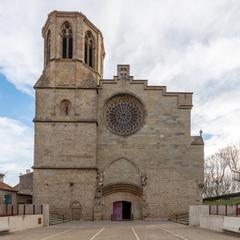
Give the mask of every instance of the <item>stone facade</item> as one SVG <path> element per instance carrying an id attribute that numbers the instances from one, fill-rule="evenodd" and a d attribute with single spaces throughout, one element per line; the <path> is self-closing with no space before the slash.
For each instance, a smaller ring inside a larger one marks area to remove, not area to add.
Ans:
<path id="1" fill-rule="evenodd" d="M 118 65 L 117 76 L 110 80 L 103 79 L 103 60 L 105 55 L 102 34 L 83 14 L 75 12 L 51 12 L 42 32 L 45 43 L 45 66 L 42 75 L 36 84 L 35 148 L 34 172 L 33 179 L 34 203 L 49 203 L 51 212 L 61 213 L 76 219 L 111 219 L 114 215 L 113 203 L 124 201 L 131 203 L 131 213 L 134 219 L 166 218 L 173 214 L 186 212 L 190 204 L 201 204 L 201 188 L 203 180 L 203 170 L 204 148 L 202 136 L 191 136 L 191 121 L 192 93 L 167 92 L 166 87 L 162 86 L 148 86 L 147 80 L 134 80 L 130 73 L 130 65 Z M 62 53 L 65 49 L 64 41 L 61 34 L 62 26 L 67 21 L 71 27 L 70 45 L 71 58 L 63 58 Z M 90 45 L 86 44 L 86 32 L 90 32 L 93 40 Z M 48 41 L 51 33 L 51 42 Z M 88 50 L 90 55 L 85 55 Z"/>
<path id="2" fill-rule="evenodd" d="M 6 204 L 10 204 L 15 205 L 17 204 L 17 190 L 16 190 L 12 187 L 4 182 L 4 174 L 1 174 L 0 172 L 0 205 Z"/>
<path id="3" fill-rule="evenodd" d="M 18 191 L 17 196 L 17 203 L 20 204 L 32 204 L 33 186 L 33 172 L 30 172 L 30 170 L 26 170 L 26 173 L 24 174 L 20 174 L 19 178 L 19 182 L 14 188 Z"/>

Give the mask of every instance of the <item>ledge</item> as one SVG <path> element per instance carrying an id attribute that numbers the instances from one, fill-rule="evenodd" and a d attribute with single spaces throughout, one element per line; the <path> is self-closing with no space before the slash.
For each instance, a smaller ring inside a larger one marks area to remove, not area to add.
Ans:
<path id="1" fill-rule="evenodd" d="M 42 166 L 33 166 L 32 169 L 43 169 L 47 170 L 45 169 L 54 170 L 97 170 L 97 168 L 95 167 L 58 167 Z"/>
<path id="2" fill-rule="evenodd" d="M 33 120 L 34 124 L 36 122 L 53 123 L 95 123 L 98 127 L 98 123 L 97 120 L 85 119 L 87 120 L 58 120 L 44 119 L 34 118 Z"/>

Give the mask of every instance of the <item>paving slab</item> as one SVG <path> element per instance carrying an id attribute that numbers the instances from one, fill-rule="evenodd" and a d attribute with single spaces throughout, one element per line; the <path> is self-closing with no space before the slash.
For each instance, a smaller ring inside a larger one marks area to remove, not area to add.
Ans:
<path id="1" fill-rule="evenodd" d="M 144 221 L 122 222 L 101 221 L 97 222 L 92 222 L 76 221 L 47 227 L 39 228 L 16 232 L 1 236 L 0 240 L 237 240 L 239 237 L 226 234 L 227 233 L 219 233 L 195 227 L 191 227 L 165 221 Z"/>

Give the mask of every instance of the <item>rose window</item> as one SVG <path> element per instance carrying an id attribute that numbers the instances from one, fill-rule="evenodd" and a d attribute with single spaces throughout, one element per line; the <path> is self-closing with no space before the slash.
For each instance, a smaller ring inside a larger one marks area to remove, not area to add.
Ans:
<path id="1" fill-rule="evenodd" d="M 106 105 L 105 110 L 105 119 L 107 127 L 114 133 L 120 135 L 128 135 L 132 134 L 138 130 L 141 126 L 143 121 L 144 115 L 144 111 L 141 102 L 134 97 L 129 95 L 118 95 L 110 100 Z"/>

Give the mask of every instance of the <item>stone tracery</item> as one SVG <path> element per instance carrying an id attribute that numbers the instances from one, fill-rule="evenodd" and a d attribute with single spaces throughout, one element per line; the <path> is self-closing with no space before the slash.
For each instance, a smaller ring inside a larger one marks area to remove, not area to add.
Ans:
<path id="1" fill-rule="evenodd" d="M 105 120 L 108 128 L 114 133 L 120 135 L 128 135 L 132 134 L 138 130 L 142 124 L 144 116 L 144 112 L 143 107 L 139 100 L 138 100 L 134 97 L 130 95 L 118 95 L 109 101 L 106 106 L 105 111 Z"/>

